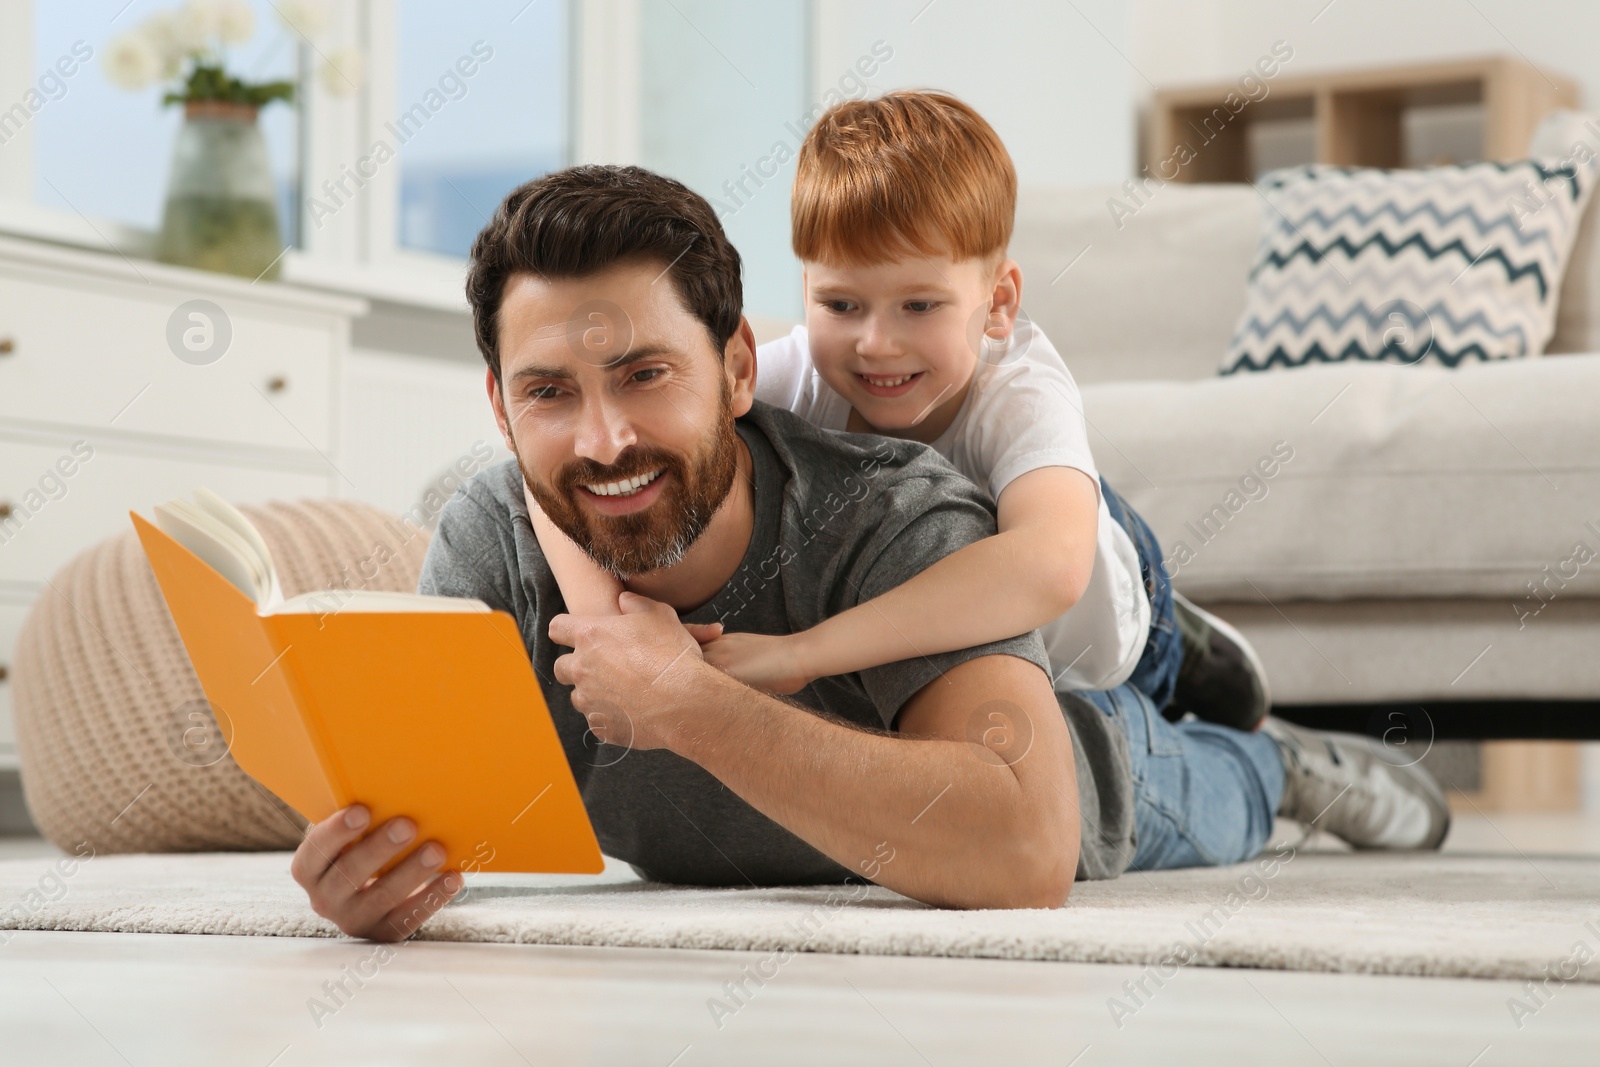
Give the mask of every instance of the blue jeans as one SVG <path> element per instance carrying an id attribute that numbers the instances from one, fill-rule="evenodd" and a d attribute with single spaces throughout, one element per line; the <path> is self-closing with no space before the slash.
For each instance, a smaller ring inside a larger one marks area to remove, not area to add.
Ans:
<path id="1" fill-rule="evenodd" d="M 1192 719 L 1177 723 L 1167 722 L 1141 690 L 1126 682 L 1115 689 L 1078 693 L 1113 719 L 1127 736 L 1135 801 L 1136 850 L 1129 871 L 1232 864 L 1257 856 L 1268 839 L 1284 785 L 1284 770 L 1276 743 L 1268 736 Z"/>
<path id="2" fill-rule="evenodd" d="M 1156 536 L 1146 523 L 1101 477 L 1102 493 L 1111 517 L 1128 533 L 1138 553 L 1143 585 L 1151 603 L 1151 624 L 1146 646 L 1139 662 L 1127 682 L 1144 692 L 1158 710 L 1164 710 L 1171 702 L 1182 657 L 1182 644 L 1173 613 L 1171 584 Z"/>
<path id="3" fill-rule="evenodd" d="M 1276 743 L 1268 736 L 1195 720 L 1171 723 L 1160 713 L 1170 700 L 1183 652 L 1172 612 L 1171 585 L 1154 534 L 1143 521 L 1102 479 L 1102 490 L 1111 516 L 1128 532 L 1138 550 L 1146 592 L 1151 599 L 1152 627 L 1143 656 L 1130 679 L 1115 689 L 1079 693 L 1119 724 L 1128 741 L 1135 797 L 1136 851 L 1128 870 L 1222 865 L 1245 861 L 1258 854 L 1268 839 L 1284 786 L 1284 771 Z"/>

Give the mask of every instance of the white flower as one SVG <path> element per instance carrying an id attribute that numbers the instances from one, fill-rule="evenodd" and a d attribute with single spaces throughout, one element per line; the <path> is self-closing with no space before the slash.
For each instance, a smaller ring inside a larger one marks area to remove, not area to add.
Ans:
<path id="1" fill-rule="evenodd" d="M 290 30 L 307 39 L 316 37 L 327 28 L 330 18 L 327 6 L 320 0 L 279 0 L 274 6 L 280 21 Z"/>
<path id="2" fill-rule="evenodd" d="M 250 38 L 254 31 L 254 11 L 246 0 L 210 0 L 215 6 L 215 22 L 216 34 L 223 44 L 232 45 L 242 44 Z"/>
<path id="3" fill-rule="evenodd" d="M 324 89 L 333 96 L 350 96 L 358 91 L 365 79 L 366 67 L 364 54 L 358 49 L 347 47 L 332 51 L 322 66 L 320 73 Z"/>
<path id="4" fill-rule="evenodd" d="M 120 88 L 128 90 L 139 90 L 156 80 L 161 73 L 162 57 L 147 34 L 136 30 L 119 36 L 111 41 L 104 54 L 102 65 L 108 80 Z"/>
<path id="5" fill-rule="evenodd" d="M 162 11 L 152 14 L 134 32 L 145 40 L 157 59 L 160 80 L 170 80 L 179 74 L 183 60 L 191 53 L 184 41 L 185 34 L 192 32 L 192 28 L 180 28 L 176 13 Z"/>
<path id="6" fill-rule="evenodd" d="M 198 2 L 189 2 L 171 13 L 163 28 L 170 43 L 170 50 L 181 57 L 207 51 L 215 38 L 215 12 L 212 5 Z"/>

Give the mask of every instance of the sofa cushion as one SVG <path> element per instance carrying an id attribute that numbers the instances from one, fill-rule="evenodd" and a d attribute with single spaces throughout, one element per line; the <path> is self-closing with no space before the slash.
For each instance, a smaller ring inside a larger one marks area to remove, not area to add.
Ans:
<path id="1" fill-rule="evenodd" d="M 1552 334 L 1561 279 L 1583 209 L 1593 192 L 1595 161 L 1565 163 L 1554 159 L 1437 167 L 1418 170 L 1386 170 L 1309 165 L 1272 172 L 1259 182 L 1265 199 L 1261 245 L 1253 267 L 1247 304 L 1223 363 L 1223 374 L 1350 360 L 1377 360 L 1445 365 L 1539 355 Z"/>
<path id="2" fill-rule="evenodd" d="M 1557 309 L 1555 332 L 1546 346 L 1546 354 L 1600 351 L 1600 221 L 1597 216 L 1596 198 L 1592 198 L 1582 214 L 1570 259 L 1563 277 Z M 1600 115 L 1563 110 L 1551 113 L 1541 123 L 1530 142 L 1529 153 L 1533 157 L 1580 161 L 1600 157 Z"/>
<path id="3" fill-rule="evenodd" d="M 1600 554 L 1600 354 L 1467 365 L 1457 369 L 1363 363 L 1308 367 L 1289 374 L 1238 375 L 1198 382 L 1134 382 L 1092 385 L 1082 390 L 1093 450 L 1102 473 L 1146 517 L 1161 540 L 1178 588 L 1200 599 L 1324 599 L 1432 597 L 1502 597 L 1508 613 L 1534 611 L 1554 597 L 1600 596 L 1600 558 L 1585 563 L 1586 553 Z"/>
<path id="4" fill-rule="evenodd" d="M 1600 691 L 1600 658 L 1593 654 L 1600 629 L 1600 599 L 1556 599 L 1534 620 L 1523 622 L 1507 610 L 1504 599 L 1273 601 L 1258 598 L 1205 605 L 1244 633 L 1263 663 L 1275 704 L 1358 704 L 1417 701 L 1421 718 L 1396 718 L 1391 708 L 1374 714 L 1366 726 L 1398 743 L 1416 742 L 1423 748 L 1454 714 L 1449 704 L 1468 701 L 1593 700 Z M 1539 736 L 1542 727 L 1528 722 L 1528 736 Z M 1506 732 L 1514 735 L 1519 724 L 1507 723 Z M 1397 725 L 1402 733 L 1386 734 Z"/>

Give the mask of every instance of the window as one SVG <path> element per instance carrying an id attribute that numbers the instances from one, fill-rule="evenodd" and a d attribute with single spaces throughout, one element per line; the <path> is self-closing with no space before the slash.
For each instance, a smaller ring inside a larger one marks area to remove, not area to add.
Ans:
<path id="1" fill-rule="evenodd" d="M 465 258 L 473 240 L 506 193 L 525 181 L 563 166 L 568 158 L 566 5 L 552 0 L 486 0 L 468 5 L 444 5 L 432 0 L 398 0 L 396 29 L 395 138 L 401 139 L 397 229 L 399 247 Z"/>
<path id="2" fill-rule="evenodd" d="M 683 182 L 709 200 L 744 260 L 745 306 L 752 313 L 794 317 L 801 313 L 800 270 L 789 244 L 790 191 L 795 173 L 794 159 L 820 100 L 809 99 L 807 37 L 811 14 L 807 0 L 673 0 L 650 0 L 639 7 L 640 68 L 639 123 L 641 132 L 640 163 Z"/>
<path id="3" fill-rule="evenodd" d="M 45 207 L 146 230 L 159 230 L 173 147 L 182 116 L 181 106 L 162 107 L 165 83 L 130 92 L 109 82 L 102 63 L 112 40 L 132 29 L 158 8 L 119 0 L 75 0 L 71 4 L 41 2 L 33 4 L 33 86 L 41 86 L 44 102 L 31 117 L 34 203 Z M 228 70 L 248 80 L 298 79 L 298 48 L 290 32 L 280 23 L 269 0 L 252 0 L 256 27 L 250 39 L 228 53 Z M 266 140 L 278 194 L 281 233 L 287 242 L 298 230 L 298 109 L 279 103 L 263 108 L 258 120 Z"/>
<path id="4" fill-rule="evenodd" d="M 263 80 L 292 79 L 302 86 L 301 106 L 270 105 L 259 113 L 278 193 L 281 234 L 293 248 L 282 260 L 286 280 L 450 308 L 460 305 L 460 259 L 503 196 L 520 183 L 567 164 L 574 154 L 569 49 L 579 0 L 481 0 L 451 6 L 432 0 L 324 0 L 326 25 L 309 46 L 282 25 L 283 0 L 246 0 L 254 13 L 254 34 L 229 53 L 229 72 Z M 72 3 L 0 0 L 0 230 L 135 255 L 149 254 L 160 224 L 182 109 L 161 106 L 162 84 L 128 92 L 108 80 L 104 63 L 113 41 L 159 12 L 175 12 L 184 0 L 76 0 Z M 354 95 L 329 89 L 322 51 L 348 48 L 363 52 L 365 73 Z M 595 23 L 616 14 L 602 2 Z"/>

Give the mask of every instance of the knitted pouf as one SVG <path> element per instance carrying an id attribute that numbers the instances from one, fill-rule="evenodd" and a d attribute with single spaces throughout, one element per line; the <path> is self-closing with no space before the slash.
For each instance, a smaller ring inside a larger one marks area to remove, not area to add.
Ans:
<path id="1" fill-rule="evenodd" d="M 225 750 L 232 730 L 218 727 L 131 521 L 127 529 L 80 553 L 52 577 L 27 616 L 18 637 L 13 668 L 13 711 L 24 795 L 33 820 L 47 839 L 69 852 L 86 842 L 98 853 L 294 848 L 302 836 L 306 820 L 244 773 Z M 309 499 L 238 508 L 255 524 L 271 553 L 285 598 L 316 589 L 344 588 L 415 592 L 430 533 L 369 504 L 335 499 Z"/>

